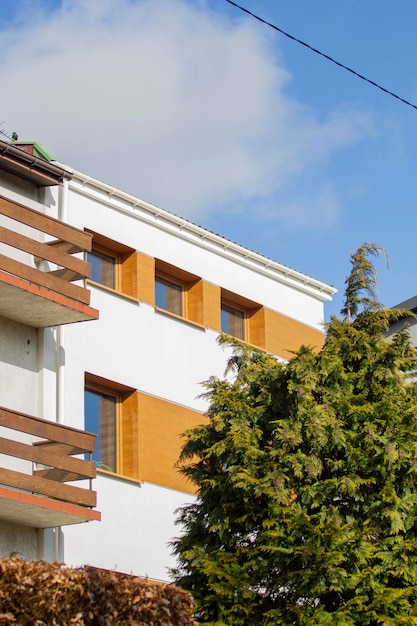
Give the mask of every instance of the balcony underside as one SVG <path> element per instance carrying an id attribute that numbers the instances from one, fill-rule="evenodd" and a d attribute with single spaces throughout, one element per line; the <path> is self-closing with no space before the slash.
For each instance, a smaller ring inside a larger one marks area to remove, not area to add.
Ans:
<path id="1" fill-rule="evenodd" d="M 86 508 L 75 504 L 63 502 L 36 495 L 9 489 L 0 486 L 0 507 L 1 513 L 0 518 L 6 521 L 34 528 L 46 528 L 76 524 L 92 521 L 100 521 L 101 517 L 101 513 L 95 510 Z"/>
<path id="2" fill-rule="evenodd" d="M 0 196 L 0 315 L 34 327 L 45 327 L 96 319 L 99 313 L 90 307 L 90 292 L 85 286 L 85 281 L 90 275 L 90 264 L 79 256 L 91 250 L 92 235 L 71 226 L 45 214 L 41 204 L 38 209 L 25 206 Z"/>
<path id="3" fill-rule="evenodd" d="M 100 520 L 100 513 L 94 509 L 97 503 L 97 494 L 92 489 L 92 481 L 96 476 L 96 465 L 90 458 L 95 449 L 96 434 L 91 433 L 22 413 L 0 406 L 0 433 L 8 436 L 0 436 L 0 458 L 3 466 L 0 466 L 0 519 L 36 528 L 46 528 Z M 72 483 L 81 481 L 77 487 Z M 18 458 L 18 466 L 13 462 Z"/>
<path id="4" fill-rule="evenodd" d="M 22 278 L 0 271 L 0 316 L 34 327 L 47 327 L 97 319 L 99 312 L 88 305 Z"/>

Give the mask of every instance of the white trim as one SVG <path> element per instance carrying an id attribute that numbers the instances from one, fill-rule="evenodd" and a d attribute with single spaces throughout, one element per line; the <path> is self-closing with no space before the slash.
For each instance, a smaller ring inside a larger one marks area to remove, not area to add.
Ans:
<path id="1" fill-rule="evenodd" d="M 283 284 L 288 284 L 302 292 L 314 296 L 320 301 L 330 301 L 332 297 L 337 291 L 334 287 L 322 282 L 261 255 L 201 227 L 187 220 L 165 210 L 155 206 L 77 171 L 72 171 L 73 179 L 69 181 L 69 185 L 72 190 L 85 196 L 98 200 L 103 204 L 148 223 L 158 223 L 158 227 L 167 232 L 175 233 L 178 237 L 211 251 L 223 257 L 247 267 Z M 104 193 L 107 197 L 103 198 Z"/>

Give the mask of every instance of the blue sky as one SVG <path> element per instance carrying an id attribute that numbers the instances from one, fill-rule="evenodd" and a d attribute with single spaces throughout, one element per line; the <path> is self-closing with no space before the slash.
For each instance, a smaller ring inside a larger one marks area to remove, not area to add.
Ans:
<path id="1" fill-rule="evenodd" d="M 16 0 L 0 3 L 0 72 L 3 98 L 0 110 L 0 130 L 42 143 L 64 163 L 180 215 L 278 261 L 339 288 L 339 293 L 326 308 L 326 316 L 340 311 L 350 253 L 364 242 L 374 242 L 386 248 L 392 265 L 389 272 L 378 262 L 381 301 L 389 306 L 417 294 L 412 252 L 417 230 L 416 194 L 417 112 L 238 11 L 223 0 Z M 414 0 L 367 0 L 239 0 L 243 6 L 417 105 L 416 40 L 417 4 Z"/>

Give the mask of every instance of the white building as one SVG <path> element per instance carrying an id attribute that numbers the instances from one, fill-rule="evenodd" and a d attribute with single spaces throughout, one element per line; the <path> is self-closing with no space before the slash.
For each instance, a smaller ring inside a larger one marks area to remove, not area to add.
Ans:
<path id="1" fill-rule="evenodd" d="M 406 324 L 409 332 L 411 341 L 414 346 L 417 346 L 417 317 L 409 315 L 396 322 L 390 323 L 390 328 L 388 334 L 390 336 L 394 334 L 400 330 Z M 398 309 L 403 309 L 407 311 L 411 311 L 415 315 L 417 315 L 417 296 L 412 297 L 392 307 Z"/>
<path id="2" fill-rule="evenodd" d="M 212 375 L 223 375 L 226 355 L 215 339 L 224 331 L 286 359 L 301 344 L 320 346 L 323 340 L 323 306 L 336 290 L 327 285 L 244 248 L 187 221 L 60 164 L 38 144 L 13 145 L 0 141 L 0 427 L 0 557 L 16 553 L 32 558 L 63 561 L 70 565 L 86 564 L 167 581 L 167 567 L 173 564 L 168 541 L 180 531 L 174 526 L 174 510 L 193 498 L 194 488 L 174 468 L 181 446 L 180 434 L 189 427 L 203 422 L 205 408 L 200 383 Z M 94 462 L 88 461 L 88 451 L 94 447 L 95 437 L 83 431 L 97 432 L 97 479 Z"/>

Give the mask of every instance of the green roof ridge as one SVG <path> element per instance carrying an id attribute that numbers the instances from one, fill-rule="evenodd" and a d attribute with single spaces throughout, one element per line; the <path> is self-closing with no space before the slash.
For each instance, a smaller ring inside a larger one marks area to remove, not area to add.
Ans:
<path id="1" fill-rule="evenodd" d="M 12 141 L 11 143 L 16 146 L 23 145 L 33 145 L 33 156 L 43 159 L 47 161 L 56 161 L 56 157 L 49 151 L 43 146 L 39 143 L 34 141 Z"/>

